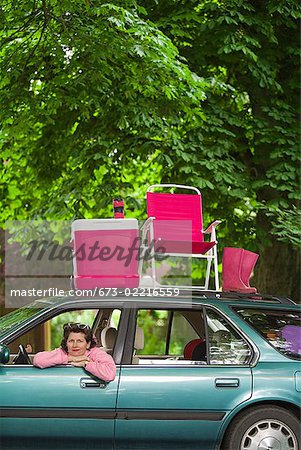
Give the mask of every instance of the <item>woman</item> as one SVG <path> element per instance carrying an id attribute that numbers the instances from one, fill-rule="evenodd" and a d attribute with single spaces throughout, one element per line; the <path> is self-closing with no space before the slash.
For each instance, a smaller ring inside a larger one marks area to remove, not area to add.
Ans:
<path id="1" fill-rule="evenodd" d="M 43 368 L 64 364 L 70 364 L 77 367 L 84 367 L 88 372 L 105 381 L 113 381 L 116 375 L 116 367 L 112 357 L 102 350 L 96 347 L 96 342 L 88 325 L 77 323 L 69 323 L 64 325 L 63 330 L 63 338 L 61 342 L 61 347 L 52 351 L 46 351 L 37 353 L 34 358 L 33 363 L 36 367 Z"/>

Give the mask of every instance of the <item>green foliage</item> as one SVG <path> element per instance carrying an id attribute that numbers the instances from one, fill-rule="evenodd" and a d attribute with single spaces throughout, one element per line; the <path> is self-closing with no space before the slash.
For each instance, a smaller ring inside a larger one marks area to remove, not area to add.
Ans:
<path id="1" fill-rule="evenodd" d="M 276 235 L 278 241 L 285 242 L 290 242 L 298 251 L 300 247 L 301 233 L 301 214 L 300 209 L 298 209 L 293 205 L 291 210 L 285 209 L 281 209 L 276 205 L 273 209 L 270 205 L 268 212 L 266 212 L 267 216 L 271 218 L 273 229 L 273 234 Z"/>
<path id="2" fill-rule="evenodd" d="M 266 217 L 266 225 L 273 237 L 289 244 L 298 249 L 300 244 L 300 234 L 295 231 L 299 223 L 298 210 L 300 203 L 300 130 L 298 120 L 299 94 L 299 64 L 298 59 L 300 6 L 298 1 L 262 2 L 234 0 L 225 2 L 221 0 L 191 1 L 176 2 L 169 0 L 162 3 L 150 0 L 144 4 L 150 17 L 175 43 L 193 71 L 211 83 L 212 88 L 202 106 L 202 113 L 205 118 L 191 134 L 185 134 L 192 145 L 189 165 L 184 158 L 174 159 L 173 177 L 182 173 L 182 181 L 189 174 L 190 183 L 205 189 L 205 194 L 210 188 L 210 216 L 227 217 L 225 234 L 236 244 L 234 235 L 238 233 L 246 237 L 240 242 L 250 246 L 250 241 L 257 236 L 254 227 L 257 212 Z M 270 240 L 259 229 L 260 245 L 264 246 Z M 194 144 L 197 153 L 193 159 Z M 257 222 L 257 229 L 262 226 Z"/>
<path id="3" fill-rule="evenodd" d="M 265 1 L 225 0 L 113 0 L 106 3 L 100 0 L 35 0 L 9 0 L 1 6 L 0 19 L 0 102 L 0 146 L 3 163 L 1 171 L 1 220 L 35 218 L 62 219 L 111 215 L 111 200 L 116 194 L 125 197 L 129 215 L 139 218 L 145 217 L 144 193 L 148 184 L 163 181 L 189 184 L 201 188 L 203 193 L 205 226 L 212 218 L 223 218 L 219 236 L 224 245 L 242 245 L 254 250 L 260 250 L 278 240 L 291 248 L 299 249 L 300 164 L 298 111 L 299 107 L 299 30 L 300 6 L 297 0 Z"/>
<path id="4" fill-rule="evenodd" d="M 118 4 L 98 2 L 91 4 L 80 1 L 59 3 L 52 1 L 35 2 L 35 11 L 30 12 L 32 3 L 19 0 L 18 14 L 13 18 L 15 10 L 9 2 L 2 10 L 2 38 L 1 69 L 5 76 L 1 85 L 1 147 L 4 162 L 2 192 L 7 201 L 2 204 L 4 219 L 37 216 L 65 218 L 95 214 L 102 210 L 117 189 L 128 188 L 125 172 L 131 172 L 131 165 L 138 157 L 145 165 L 157 150 L 164 154 L 166 149 L 173 151 L 181 140 L 182 128 L 190 119 L 191 114 L 200 114 L 200 102 L 205 96 L 206 83 L 191 72 L 179 59 L 177 49 L 166 36 L 151 24 L 142 20 L 134 9 L 128 10 Z M 45 205 L 45 192 L 49 201 Z"/>
<path id="5" fill-rule="evenodd" d="M 136 353 L 142 354 L 151 355 L 159 355 L 165 354 L 165 347 L 166 337 L 168 318 L 168 311 L 150 310 L 140 310 L 137 325 L 143 329 L 144 334 L 147 338 L 143 349 Z"/>

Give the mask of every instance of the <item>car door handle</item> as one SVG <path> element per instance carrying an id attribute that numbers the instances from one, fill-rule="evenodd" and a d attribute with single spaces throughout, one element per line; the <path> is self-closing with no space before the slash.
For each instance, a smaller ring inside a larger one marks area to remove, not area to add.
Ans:
<path id="1" fill-rule="evenodd" d="M 237 378 L 218 378 L 216 379 L 215 380 L 215 386 L 218 387 L 239 387 L 239 379 Z"/>
<path id="2" fill-rule="evenodd" d="M 80 381 L 80 387 L 83 388 L 105 388 L 107 384 L 107 383 L 101 380 L 96 380 L 89 378 L 81 378 Z"/>

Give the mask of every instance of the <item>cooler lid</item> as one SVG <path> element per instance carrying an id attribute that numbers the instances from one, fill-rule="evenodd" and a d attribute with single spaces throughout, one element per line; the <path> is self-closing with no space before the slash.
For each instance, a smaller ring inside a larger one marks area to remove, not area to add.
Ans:
<path id="1" fill-rule="evenodd" d="M 111 218 L 109 219 L 79 219 L 72 222 L 71 227 L 72 233 L 77 231 L 92 230 L 126 230 L 133 229 L 138 230 L 138 219 L 128 218 L 129 219 L 124 218 L 120 219 Z"/>

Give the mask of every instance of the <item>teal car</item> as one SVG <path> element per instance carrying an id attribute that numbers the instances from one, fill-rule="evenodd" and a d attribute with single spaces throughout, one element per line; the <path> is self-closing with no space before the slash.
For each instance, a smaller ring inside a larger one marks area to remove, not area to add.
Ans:
<path id="1" fill-rule="evenodd" d="M 301 388 L 300 307 L 288 299 L 269 296 L 183 291 L 168 289 L 157 291 L 136 290 L 121 292 L 111 289 L 110 295 L 78 297 L 50 298 L 35 302 L 3 316 L 0 320 L 0 367 L 1 449 L 48 449 L 53 450 L 82 449 L 125 449 L 272 450 L 298 450 L 300 446 L 300 402 Z M 115 381 L 105 382 L 86 372 L 84 368 L 64 365 L 43 369 L 32 366 L 33 356 L 39 351 L 52 349 L 60 345 L 63 324 L 72 321 L 91 325 L 99 346 L 112 355 L 116 363 L 117 373 Z"/>

